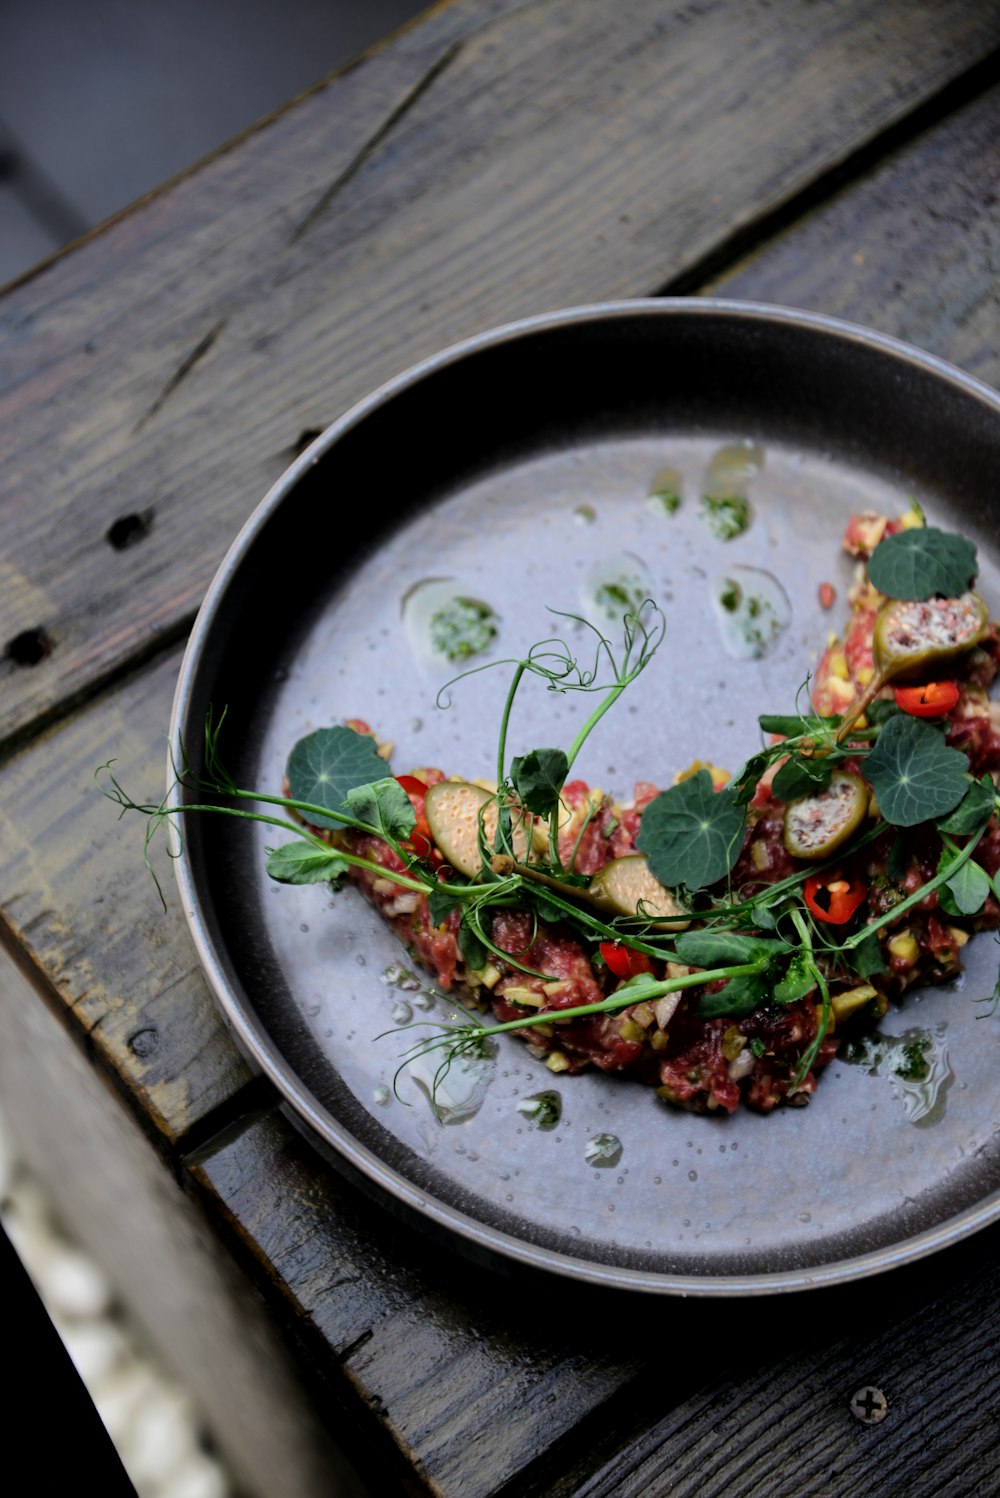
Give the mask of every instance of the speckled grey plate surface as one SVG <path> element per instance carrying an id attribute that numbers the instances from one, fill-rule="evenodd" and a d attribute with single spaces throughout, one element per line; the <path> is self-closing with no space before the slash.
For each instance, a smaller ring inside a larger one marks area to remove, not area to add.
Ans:
<path id="1" fill-rule="evenodd" d="M 460 683 L 443 709 L 434 700 L 452 668 L 423 649 L 403 605 L 417 585 L 438 578 L 495 609 L 500 629 L 486 659 L 519 655 L 554 628 L 547 607 L 578 612 L 601 568 L 630 561 L 665 610 L 668 638 L 649 670 L 591 739 L 576 768 L 590 783 L 624 797 L 641 777 L 665 785 L 696 757 L 735 769 L 757 744 L 757 712 L 785 711 L 845 610 L 850 566 L 838 549 L 846 517 L 864 507 L 900 512 L 916 495 L 932 522 L 961 529 L 979 543 L 982 592 L 1000 610 L 995 498 L 1000 459 L 1000 397 L 967 376 L 895 341 L 821 317 L 749 304 L 664 300 L 575 309 L 498 330 L 431 360 L 386 386 L 327 430 L 266 497 L 225 558 L 193 631 L 178 687 L 172 736 L 196 758 L 207 706 L 228 705 L 223 754 L 241 785 L 277 791 L 290 746 L 311 729 L 359 716 L 393 744 L 396 773 L 431 764 L 470 777 L 495 773 L 495 739 L 509 674 L 502 667 Z M 973 1000 L 994 988 L 997 949 L 988 936 L 969 944 L 966 975 L 948 989 L 926 990 L 884 1020 L 885 1034 L 925 1036 L 941 1076 L 933 1097 L 909 1095 L 899 1082 L 835 1060 L 808 1109 L 702 1118 L 664 1108 L 650 1089 L 602 1075 L 555 1078 L 514 1037 L 502 1040 L 480 1110 L 462 1122 L 439 1123 L 418 1083 L 405 1072 L 391 1094 L 404 1039 L 381 1034 L 432 1000 L 391 978 L 406 954 L 357 893 L 272 885 L 263 872 L 263 848 L 276 839 L 255 826 L 190 817 L 178 882 L 208 980 L 240 1044 L 282 1091 L 298 1123 L 357 1180 L 473 1251 L 600 1283 L 654 1292 L 744 1294 L 803 1288 L 872 1273 L 932 1251 L 995 1219 L 1000 1208 L 1000 1117 L 994 1100 L 1000 1018 L 981 1018 Z M 790 604 L 791 620 L 760 660 L 735 660 L 725 650 L 712 597 L 735 566 L 776 577 Z M 761 463 L 748 488 L 753 520 L 744 535 L 721 541 L 699 513 L 707 466 L 722 445 L 752 443 Z M 528 684 L 514 714 L 509 752 L 570 739 L 587 704 Z M 562 1096 L 559 1127 L 541 1132 L 517 1105 L 549 1088 Z M 677 471 L 683 504 L 671 515 L 649 505 L 650 480 L 665 467 Z M 588 1164 L 588 1142 L 607 1134 L 621 1143 L 616 1164 Z M 822 580 L 837 586 L 838 602 L 824 613 L 816 595 Z"/>

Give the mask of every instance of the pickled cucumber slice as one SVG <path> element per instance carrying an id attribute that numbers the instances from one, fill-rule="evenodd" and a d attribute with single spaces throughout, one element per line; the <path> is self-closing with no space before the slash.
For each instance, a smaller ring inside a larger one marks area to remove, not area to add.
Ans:
<path id="1" fill-rule="evenodd" d="M 429 787 L 425 799 L 425 812 L 433 840 L 451 867 L 468 878 L 475 878 L 479 873 L 483 863 L 479 848 L 479 823 L 481 808 L 487 846 L 492 847 L 498 820 L 498 809 L 495 799 L 484 789 L 468 782 L 444 781 Z M 525 860 L 527 840 L 523 826 L 515 826 L 513 840 L 515 853 L 519 861 Z"/>
<path id="2" fill-rule="evenodd" d="M 868 810 L 869 796 L 867 787 L 860 776 L 848 771 L 838 770 L 833 773 L 827 787 L 820 792 L 789 802 L 784 812 L 784 844 L 790 856 L 807 860 L 824 860 L 845 843 L 862 822 Z"/>
<path id="3" fill-rule="evenodd" d="M 650 872 L 645 855 L 632 854 L 610 860 L 592 879 L 586 892 L 591 902 L 616 915 L 645 916 L 658 922 L 669 920 L 669 929 L 679 931 L 687 928 L 690 923 L 687 919 L 672 921 L 670 917 L 684 914 L 683 909 L 672 892 L 660 883 Z"/>

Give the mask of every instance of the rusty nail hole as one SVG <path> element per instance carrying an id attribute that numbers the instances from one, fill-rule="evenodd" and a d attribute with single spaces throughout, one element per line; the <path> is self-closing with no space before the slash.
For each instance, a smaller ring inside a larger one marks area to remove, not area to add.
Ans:
<path id="1" fill-rule="evenodd" d="M 877 1423 L 884 1419 L 888 1411 L 888 1402 L 884 1392 L 873 1386 L 864 1386 L 856 1391 L 850 1401 L 851 1412 L 863 1423 L 870 1424 Z"/>
<path id="2" fill-rule="evenodd" d="M 45 630 L 41 627 L 23 631 L 6 643 L 5 655 L 14 665 L 27 667 L 35 666 L 52 653 L 54 646 L 53 642 Z"/>
<path id="3" fill-rule="evenodd" d="M 114 550 L 121 551 L 139 543 L 151 532 L 153 519 L 152 510 L 139 513 L 133 513 L 120 518 L 111 525 L 106 533 L 106 539 Z"/>
<path id="4" fill-rule="evenodd" d="M 293 447 L 294 456 L 300 456 L 312 442 L 321 435 L 323 429 L 317 428 L 314 429 L 310 428 L 302 431 Z"/>

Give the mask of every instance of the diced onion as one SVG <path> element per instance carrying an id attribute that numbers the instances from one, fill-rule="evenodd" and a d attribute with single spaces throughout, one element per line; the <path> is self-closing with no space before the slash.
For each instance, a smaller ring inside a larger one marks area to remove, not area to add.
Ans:
<path id="1" fill-rule="evenodd" d="M 680 994 L 668 994 L 655 1001 L 653 1007 L 658 1028 L 662 1030 L 668 1026 L 680 1002 Z"/>

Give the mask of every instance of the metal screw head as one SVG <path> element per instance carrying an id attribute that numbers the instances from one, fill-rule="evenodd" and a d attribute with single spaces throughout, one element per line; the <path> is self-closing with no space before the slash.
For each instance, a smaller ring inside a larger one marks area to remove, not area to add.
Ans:
<path id="1" fill-rule="evenodd" d="M 872 1424 L 882 1421 L 888 1412 L 888 1402 L 883 1392 L 874 1386 L 864 1386 L 856 1391 L 850 1401 L 851 1412 L 863 1423 Z"/>

